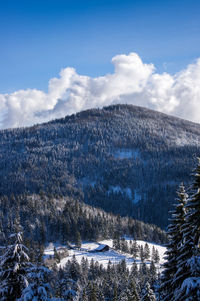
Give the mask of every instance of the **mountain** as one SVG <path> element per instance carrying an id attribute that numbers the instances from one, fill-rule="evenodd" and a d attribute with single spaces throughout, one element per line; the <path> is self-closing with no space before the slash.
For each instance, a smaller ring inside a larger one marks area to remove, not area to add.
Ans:
<path id="1" fill-rule="evenodd" d="M 200 155 L 200 125 L 140 107 L 129 105 L 116 105 L 103 108 L 84 111 L 67 117 L 31 127 L 0 131 L 0 188 L 1 196 L 20 195 L 24 193 L 33 194 L 44 193 L 50 195 L 66 196 L 123 216 L 127 215 L 163 227 L 167 226 L 168 212 L 174 202 L 178 185 L 183 182 L 188 186 L 191 173 L 196 163 L 196 157 Z"/>

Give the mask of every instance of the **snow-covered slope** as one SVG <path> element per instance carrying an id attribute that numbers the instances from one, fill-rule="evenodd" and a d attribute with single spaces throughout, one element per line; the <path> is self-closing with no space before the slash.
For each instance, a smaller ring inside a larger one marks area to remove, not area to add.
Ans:
<path id="1" fill-rule="evenodd" d="M 98 109 L 93 109 L 47 123 L 27 128 L 0 131 L 0 169 L 4 171 L 0 173 L 0 189 L 2 195 L 19 194 L 28 193 L 33 194 L 41 192 L 51 195 L 71 196 L 74 200 L 78 199 L 90 205 L 121 216 L 127 216 L 166 228 L 168 221 L 168 213 L 172 208 L 177 188 L 181 182 L 189 184 L 190 175 L 196 164 L 196 157 L 200 156 L 200 125 L 147 109 L 130 105 L 116 105 Z"/>
<path id="2" fill-rule="evenodd" d="M 64 267 L 67 261 L 72 259 L 75 254 L 77 260 L 80 264 L 82 257 L 87 257 L 89 262 L 92 260 L 97 261 L 105 267 L 107 266 L 109 261 L 114 264 L 118 263 L 125 258 L 127 266 L 130 268 L 135 260 L 138 265 L 142 262 L 139 257 L 135 258 L 129 254 L 114 250 L 112 247 L 113 243 L 112 239 L 108 239 L 110 240 L 105 240 L 97 242 L 86 242 L 82 243 L 82 246 L 80 250 L 76 249 L 69 250 L 69 256 L 65 257 L 61 261 L 58 265 L 60 267 Z M 158 250 L 160 258 L 160 262 L 157 266 L 158 269 L 163 264 L 164 260 L 164 254 L 167 249 L 163 246 L 147 242 L 150 249 L 151 255 L 153 246 Z M 59 247 L 60 245 L 55 244 L 50 244 L 44 251 L 45 257 L 47 257 L 54 254 L 54 246 Z M 100 252 L 90 252 L 95 249 L 101 244 L 110 246 L 110 251 Z M 145 246 L 146 242 L 141 240 L 137 240 L 138 246 Z M 146 261 L 147 264 L 150 264 L 150 261 Z M 125 239 L 128 241 L 131 239 Z"/>

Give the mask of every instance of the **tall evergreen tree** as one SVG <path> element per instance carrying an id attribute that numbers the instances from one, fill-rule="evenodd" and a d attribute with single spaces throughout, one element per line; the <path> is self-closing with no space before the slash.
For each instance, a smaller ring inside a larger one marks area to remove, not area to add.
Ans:
<path id="1" fill-rule="evenodd" d="M 188 200 L 186 207 L 188 208 L 187 221 L 190 225 L 191 233 L 193 238 L 194 248 L 194 253 L 195 251 L 198 255 L 199 254 L 200 240 L 200 157 L 199 159 L 199 163 L 196 169 L 194 176 L 193 193 L 192 197 Z"/>
<path id="2" fill-rule="evenodd" d="M 50 299 L 50 286 L 48 282 L 48 275 L 50 272 L 46 267 L 38 266 L 33 266 L 33 267 L 29 269 L 27 277 L 28 277 L 29 281 L 29 285 L 25 288 L 19 301 L 49 301 Z"/>
<path id="3" fill-rule="evenodd" d="M 157 248 L 156 250 L 154 246 L 153 246 L 152 250 L 152 254 L 151 258 L 154 263 L 159 263 L 160 259 L 159 253 Z"/>
<path id="4" fill-rule="evenodd" d="M 79 231 L 76 231 L 75 244 L 77 247 L 77 248 L 81 248 L 82 241 L 81 240 L 81 236 Z"/>
<path id="5" fill-rule="evenodd" d="M 22 244 L 22 237 L 21 233 L 11 235 L 11 239 L 15 240 L 13 244 L 7 246 L 4 253 L 0 259 L 0 301 L 14 301 L 21 296 L 23 290 L 28 284 L 27 277 L 26 279 L 27 269 L 30 267 L 29 258 L 26 252 L 28 251 L 26 247 Z"/>
<path id="6" fill-rule="evenodd" d="M 89 294 L 88 298 L 88 301 L 96 301 L 98 300 L 97 289 L 95 284 L 90 282 L 89 284 L 88 291 L 89 289 L 88 296 Z"/>
<path id="7" fill-rule="evenodd" d="M 151 262 L 149 269 L 149 273 L 150 283 L 152 286 L 155 282 L 157 278 L 156 265 L 155 267 L 154 261 L 151 261 Z"/>
<path id="8" fill-rule="evenodd" d="M 169 241 L 167 245 L 166 257 L 166 261 L 163 266 L 164 266 L 164 270 L 162 275 L 162 279 L 161 292 L 163 296 L 163 301 L 173 301 L 174 291 L 177 285 L 174 281 L 175 274 L 177 273 L 177 268 L 179 252 L 179 249 L 182 243 L 183 236 L 181 230 L 182 225 L 183 227 L 184 221 L 184 208 L 186 201 L 187 196 L 183 184 L 181 184 L 178 193 L 178 203 L 175 208 L 172 212 L 171 223 L 168 228 L 168 232 L 167 233 Z"/>
<path id="9" fill-rule="evenodd" d="M 145 243 L 144 250 L 144 256 L 145 260 L 149 260 L 150 256 L 150 248 L 148 244 L 149 243 Z"/>
<path id="10" fill-rule="evenodd" d="M 155 295 L 153 291 L 150 287 L 150 284 L 147 282 L 143 291 L 142 295 L 143 295 L 141 300 L 144 301 L 156 301 L 156 299 Z"/>
<path id="11" fill-rule="evenodd" d="M 128 301 L 140 301 L 140 299 L 137 289 L 136 284 L 134 280 L 132 280 L 129 284 L 129 288 Z"/>
<path id="12" fill-rule="evenodd" d="M 58 252 L 57 251 L 56 247 L 54 245 L 54 258 L 58 264 L 59 262 L 60 264 L 60 256 Z"/>
<path id="13" fill-rule="evenodd" d="M 139 247 L 138 247 L 136 239 L 135 241 L 134 239 L 131 247 L 131 254 L 132 254 L 134 259 L 136 259 L 139 251 Z"/>
<path id="14" fill-rule="evenodd" d="M 82 293 L 80 299 L 80 301 L 88 301 L 88 298 L 87 293 L 85 288 L 83 288 Z"/>
<path id="15" fill-rule="evenodd" d="M 199 163 L 196 169 L 194 176 L 194 181 L 192 189 L 192 196 L 188 200 L 186 205 L 185 224 L 182 225 L 182 231 L 183 239 L 182 244 L 179 249 L 180 253 L 178 260 L 178 269 L 174 282 L 179 284 L 178 288 L 175 295 L 175 299 L 180 301 L 185 300 L 200 300 L 200 158 Z"/>
<path id="16" fill-rule="evenodd" d="M 130 301 L 128 299 L 128 295 L 129 293 L 127 289 L 122 291 L 121 292 L 117 300 L 118 301 Z"/>

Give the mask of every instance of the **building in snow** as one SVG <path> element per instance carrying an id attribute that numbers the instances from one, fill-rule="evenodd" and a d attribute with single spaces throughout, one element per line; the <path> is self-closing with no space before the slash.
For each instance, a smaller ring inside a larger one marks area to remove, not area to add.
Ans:
<path id="1" fill-rule="evenodd" d="M 109 251 L 109 246 L 104 244 L 100 244 L 97 248 L 91 251 L 92 252 L 102 252 Z"/>

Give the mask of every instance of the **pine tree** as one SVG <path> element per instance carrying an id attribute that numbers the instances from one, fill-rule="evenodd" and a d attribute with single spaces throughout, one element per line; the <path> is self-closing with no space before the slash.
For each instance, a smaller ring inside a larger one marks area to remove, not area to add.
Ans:
<path id="1" fill-rule="evenodd" d="M 120 294 L 117 300 L 118 301 L 129 301 L 128 298 L 128 294 L 127 290 L 123 290 Z"/>
<path id="2" fill-rule="evenodd" d="M 144 287 L 145 284 L 148 279 L 149 273 L 149 271 L 145 262 L 142 262 L 140 265 L 139 269 L 139 273 L 138 273 L 140 285 L 142 287 Z"/>
<path id="3" fill-rule="evenodd" d="M 53 272 L 56 273 L 55 281 L 54 285 L 55 295 L 57 297 L 62 297 L 63 285 L 63 280 L 65 276 L 65 273 L 63 268 L 62 270 L 61 266 L 57 271 L 57 269 Z"/>
<path id="4" fill-rule="evenodd" d="M 113 292 L 113 296 L 112 301 L 117 301 L 118 297 L 118 293 L 116 283 L 114 286 Z"/>
<path id="5" fill-rule="evenodd" d="M 88 273 L 89 263 L 87 257 L 86 258 L 82 257 L 81 262 L 82 278 L 82 279 L 85 285 L 87 282 Z"/>
<path id="6" fill-rule="evenodd" d="M 143 263 L 145 258 L 144 253 L 144 249 L 142 245 L 140 247 L 140 258 Z"/>
<path id="7" fill-rule="evenodd" d="M 154 245 L 152 249 L 152 254 L 151 258 L 154 263 L 159 263 L 160 259 L 159 253 L 157 249 L 155 249 Z"/>
<path id="8" fill-rule="evenodd" d="M 95 284 L 90 282 L 89 284 L 89 288 L 87 289 L 89 289 L 88 296 L 88 301 L 98 301 L 97 290 L 97 289 Z"/>
<path id="9" fill-rule="evenodd" d="M 196 169 L 194 177 L 194 183 L 192 189 L 192 196 L 188 200 L 186 205 L 185 224 L 181 227 L 183 238 L 182 244 L 179 249 L 180 253 L 178 260 L 178 270 L 174 282 L 179 284 L 175 294 L 175 300 L 200 300 L 200 158 L 199 163 Z"/>
<path id="10" fill-rule="evenodd" d="M 151 261 L 150 267 L 149 269 L 149 273 L 150 283 L 152 286 L 155 282 L 157 277 L 156 269 L 156 265 L 155 267 L 154 261 Z"/>
<path id="11" fill-rule="evenodd" d="M 188 201 L 186 207 L 187 209 L 188 207 L 187 221 L 190 225 L 191 233 L 193 238 L 194 248 L 197 253 L 199 253 L 200 241 L 200 157 L 199 159 L 199 163 L 196 169 L 196 174 L 195 172 L 194 179 L 193 190 L 194 192 L 192 196 Z"/>
<path id="12" fill-rule="evenodd" d="M 78 246 L 76 247 L 80 249 L 81 247 L 82 241 L 81 240 L 81 236 L 79 231 L 77 231 L 76 234 L 75 241 L 75 245 Z"/>
<path id="13" fill-rule="evenodd" d="M 46 267 L 38 266 L 33 266 L 33 267 L 29 269 L 28 274 L 27 276 L 29 280 L 29 285 L 23 290 L 21 298 L 17 301 L 33 301 L 31 300 L 38 301 L 46 301 L 50 300 L 50 294 L 49 296 L 50 290 L 50 286 L 48 282 L 48 275 L 50 272 Z"/>
<path id="14" fill-rule="evenodd" d="M 134 239 L 131 247 L 131 254 L 132 254 L 134 259 L 136 259 L 138 254 L 139 249 L 137 243 L 136 239 L 135 241 Z"/>
<path id="15" fill-rule="evenodd" d="M 156 249 L 155 252 L 154 260 L 156 264 L 157 263 L 158 264 L 160 260 L 160 257 L 158 249 Z"/>
<path id="16" fill-rule="evenodd" d="M 155 295 L 153 291 L 150 287 L 150 285 L 147 281 L 146 284 L 142 294 L 143 295 L 141 301 L 156 301 L 156 299 Z"/>
<path id="17" fill-rule="evenodd" d="M 0 212 L 0 244 L 5 240 L 5 236 L 3 224 L 3 212 Z"/>
<path id="18" fill-rule="evenodd" d="M 162 275 L 162 279 L 161 292 L 164 301 L 173 301 L 174 291 L 178 285 L 174 281 L 175 274 L 177 273 L 178 267 L 177 268 L 178 263 L 179 249 L 183 239 L 183 235 L 181 231 L 181 228 L 185 222 L 184 217 L 185 212 L 184 208 L 187 196 L 183 184 L 181 184 L 178 193 L 178 204 L 172 212 L 171 223 L 168 228 L 168 232 L 167 233 L 169 241 L 167 247 L 166 256 L 165 258 L 167 259 L 163 266 L 164 266 L 164 270 Z"/>
<path id="19" fill-rule="evenodd" d="M 151 259 L 154 263 L 155 261 L 155 247 L 153 245 L 152 250 Z"/>
<path id="20" fill-rule="evenodd" d="M 30 267 L 29 258 L 26 252 L 28 251 L 26 247 L 22 244 L 22 237 L 21 233 L 11 235 L 11 239 L 15 240 L 14 244 L 8 245 L 5 249 L 4 253 L 0 259 L 0 301 L 14 301 L 18 298 L 20 298 L 23 290 L 28 284 L 27 278 L 26 277 L 27 269 Z"/>
<path id="21" fill-rule="evenodd" d="M 71 260 L 68 272 L 69 274 L 68 273 L 69 279 L 70 277 L 73 281 L 77 281 L 79 279 L 81 271 L 80 266 L 77 260 L 76 259 L 75 255 L 73 255 L 72 260 Z"/>
<path id="22" fill-rule="evenodd" d="M 145 243 L 144 250 L 144 256 L 145 260 L 148 260 L 150 257 L 150 249 L 148 243 Z"/>
<path id="23" fill-rule="evenodd" d="M 134 280 L 134 278 L 137 279 L 138 277 L 138 268 L 136 262 L 134 261 L 132 265 L 130 273 L 130 278 L 131 276 Z"/>
<path id="24" fill-rule="evenodd" d="M 129 250 L 127 240 L 126 242 L 125 238 L 122 238 L 121 243 L 121 248 L 122 252 L 127 253 L 128 253 Z"/>
<path id="25" fill-rule="evenodd" d="M 54 245 L 54 257 L 57 263 L 60 263 L 60 256 L 58 252 L 57 251 L 56 247 Z"/>
<path id="26" fill-rule="evenodd" d="M 120 250 L 120 237 L 118 232 L 116 232 L 114 233 L 113 244 L 113 248 L 117 250 Z"/>
<path id="27" fill-rule="evenodd" d="M 87 293 L 85 288 L 83 288 L 81 297 L 80 301 L 88 301 L 88 298 Z"/>
<path id="28" fill-rule="evenodd" d="M 132 280 L 129 285 L 129 290 L 128 301 L 140 301 L 140 299 L 137 289 L 136 284 L 134 280 Z"/>

